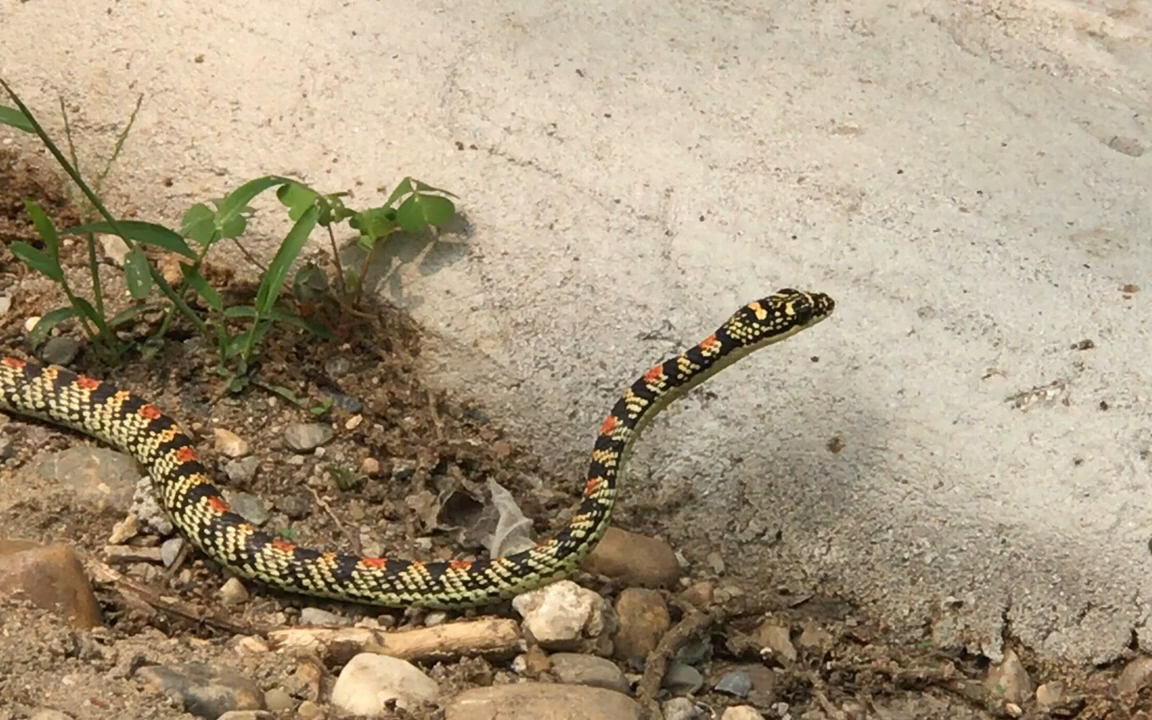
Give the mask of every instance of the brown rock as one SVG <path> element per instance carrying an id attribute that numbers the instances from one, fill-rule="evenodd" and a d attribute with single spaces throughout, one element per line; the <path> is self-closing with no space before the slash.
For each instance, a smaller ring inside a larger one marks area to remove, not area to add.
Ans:
<path id="1" fill-rule="evenodd" d="M 713 602 L 715 589 L 712 583 L 707 581 L 701 581 L 693 584 L 687 588 L 680 594 L 680 598 L 684 601 L 700 609 L 704 609 Z"/>
<path id="2" fill-rule="evenodd" d="M 461 693 L 448 702 L 445 708 L 444 720 L 498 720 L 504 718 L 532 718 L 536 720 L 638 720 L 642 717 L 640 705 L 622 693 L 595 687 L 546 683 L 521 683 L 517 684 L 474 688 Z"/>
<path id="3" fill-rule="evenodd" d="M 760 645 L 762 649 L 767 650 L 776 661 L 786 665 L 793 663 L 799 658 L 797 651 L 791 640 L 791 632 L 789 627 L 772 618 L 767 618 L 757 627 L 753 634 L 754 640 Z"/>
<path id="4" fill-rule="evenodd" d="M 0 592 L 8 597 L 26 599 L 38 607 L 56 612 L 67 619 L 77 628 L 88 629 L 102 625 L 102 614 L 80 560 L 70 548 L 64 545 L 41 546 L 27 541 L 0 539 Z"/>
<path id="5" fill-rule="evenodd" d="M 673 550 L 665 541 L 609 527 L 604 537 L 583 564 L 584 571 L 624 581 L 625 585 L 637 587 L 674 587 L 681 575 L 681 568 Z"/>
<path id="6" fill-rule="evenodd" d="M 643 660 L 654 649 L 671 625 L 671 620 L 665 600 L 658 591 L 641 588 L 628 588 L 621 592 L 615 606 L 619 624 L 614 640 L 614 655 L 621 660 Z"/>

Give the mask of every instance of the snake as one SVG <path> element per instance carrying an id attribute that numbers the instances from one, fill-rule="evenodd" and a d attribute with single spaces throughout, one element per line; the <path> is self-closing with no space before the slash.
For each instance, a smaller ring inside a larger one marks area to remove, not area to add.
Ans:
<path id="1" fill-rule="evenodd" d="M 836 302 L 826 294 L 788 288 L 742 306 L 725 323 L 701 342 L 649 369 L 621 394 L 600 426 L 592 451 L 580 504 L 561 531 L 525 550 L 491 558 L 427 562 L 393 557 L 377 557 L 307 548 L 258 528 L 236 513 L 211 479 L 190 438 L 171 417 L 140 396 L 109 383 L 59 367 L 8 357 L 0 358 L 0 410 L 74 430 L 131 455 L 149 474 L 154 494 L 177 530 L 207 557 L 234 574 L 291 593 L 391 608 L 420 607 L 434 609 L 471 608 L 495 603 L 573 575 L 604 536 L 616 502 L 618 485 L 633 447 L 646 425 L 672 402 L 749 353 L 789 337 L 831 316 Z"/>

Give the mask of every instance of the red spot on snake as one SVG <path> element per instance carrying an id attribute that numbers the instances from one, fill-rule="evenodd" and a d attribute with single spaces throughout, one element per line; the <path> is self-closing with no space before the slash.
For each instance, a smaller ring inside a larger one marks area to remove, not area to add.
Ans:
<path id="1" fill-rule="evenodd" d="M 657 365 L 649 370 L 644 376 L 644 380 L 649 384 L 654 384 L 660 381 L 664 374 L 662 365 Z"/>
<path id="2" fill-rule="evenodd" d="M 610 415 L 605 418 L 599 430 L 600 435 L 611 435 L 619 423 L 619 421 L 614 415 Z"/>
<path id="3" fill-rule="evenodd" d="M 294 544 L 286 540 L 278 538 L 274 540 L 270 543 L 270 546 L 285 553 L 293 553 L 297 547 Z"/>
<path id="4" fill-rule="evenodd" d="M 590 497 L 596 494 L 601 488 L 602 479 L 598 477 L 589 477 L 584 490 L 584 497 Z"/>
<path id="5" fill-rule="evenodd" d="M 86 390 L 93 391 L 100 387 L 102 381 L 83 375 L 76 376 L 75 384 L 81 388 Z"/>
<path id="6" fill-rule="evenodd" d="M 229 512 L 231 509 L 229 504 L 221 497 L 208 497 L 207 502 L 208 506 L 214 511 L 221 514 Z"/>
<path id="7" fill-rule="evenodd" d="M 197 460 L 197 457 L 195 449 L 189 445 L 185 445 L 176 450 L 176 456 L 178 461 L 182 463 L 189 463 Z"/>
<path id="8" fill-rule="evenodd" d="M 713 350 L 718 344 L 718 340 L 714 332 L 698 344 L 700 348 L 706 350 Z"/>
<path id="9" fill-rule="evenodd" d="M 154 420 L 162 416 L 162 412 L 155 406 L 151 404 L 145 404 L 138 410 L 138 414 L 148 420 Z"/>
<path id="10" fill-rule="evenodd" d="M 387 559 L 383 557 L 361 557 L 359 563 L 368 568 L 372 568 L 373 569 L 386 567 L 387 563 Z"/>
<path id="11" fill-rule="evenodd" d="M 6 357 L 2 360 L 4 365 L 10 368 L 18 370 L 22 370 L 26 367 L 26 362 L 13 357 Z"/>
<path id="12" fill-rule="evenodd" d="M 449 567 L 454 570 L 466 570 L 472 566 L 472 562 L 468 561 L 453 561 L 449 563 Z"/>

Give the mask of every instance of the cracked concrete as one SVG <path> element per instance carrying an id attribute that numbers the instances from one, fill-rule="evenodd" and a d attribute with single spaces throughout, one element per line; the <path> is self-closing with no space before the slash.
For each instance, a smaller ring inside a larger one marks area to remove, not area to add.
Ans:
<path id="1" fill-rule="evenodd" d="M 727 372 L 654 424 L 636 456 L 623 504 L 696 495 L 665 518 L 668 535 L 697 561 L 716 548 L 745 583 L 843 593 L 884 614 L 898 631 L 997 654 L 1006 630 L 1042 651 L 1080 660 L 1107 661 L 1144 631 L 1152 590 L 1152 490 L 1148 305 L 1151 280 L 1152 14 L 1146 3 L 1118 0 L 1009 0 L 765 3 L 738 0 L 559 3 L 473 2 L 201 5 L 135 0 L 105 4 L 2 0 L 0 70 L 56 128 L 55 97 L 66 97 L 88 157 L 104 155 L 139 92 L 145 105 L 108 190 L 118 207 L 175 222 L 186 207 L 263 173 L 294 173 L 323 189 L 351 189 L 364 198 L 408 173 L 459 193 L 469 224 L 458 245 L 395 248 L 408 261 L 381 291 L 406 306 L 439 338 L 435 367 L 445 385 L 481 401 L 496 418 L 577 481 L 587 444 L 614 394 L 640 370 L 705 335 L 740 304 L 785 284 L 826 291 L 840 302 L 836 318 Z"/>

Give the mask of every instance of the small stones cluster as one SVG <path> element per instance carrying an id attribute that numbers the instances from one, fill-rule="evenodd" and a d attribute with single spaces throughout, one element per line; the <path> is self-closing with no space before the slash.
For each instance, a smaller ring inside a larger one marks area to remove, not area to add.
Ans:
<path id="1" fill-rule="evenodd" d="M 682 565 L 671 548 L 661 540 L 611 529 L 585 565 L 587 572 L 611 578 L 622 588 L 613 601 L 567 580 L 515 598 L 512 605 L 520 620 L 485 618 L 448 621 L 446 613 L 427 613 L 421 627 L 395 631 L 366 620 L 352 627 L 342 616 L 316 607 L 304 607 L 293 626 L 262 637 L 239 637 L 219 663 L 134 663 L 130 675 L 205 717 L 241 720 L 276 717 L 323 718 L 337 712 L 369 717 L 390 717 L 395 708 L 442 707 L 445 720 L 576 718 L 583 720 L 627 720 L 644 716 L 636 697 L 646 661 L 672 628 L 673 616 L 661 587 L 679 587 L 678 601 L 701 608 L 738 597 L 737 589 L 681 579 Z M 723 664 L 713 659 L 710 639 L 698 638 L 680 647 L 663 674 L 658 706 L 664 720 L 747 720 L 801 717 L 777 692 L 777 670 L 826 653 L 836 639 L 818 623 L 798 623 L 769 616 L 748 632 L 750 645 L 762 660 Z M 105 622 L 82 564 L 68 546 L 0 540 L 0 593 L 58 612 L 73 628 L 99 628 Z M 136 484 L 114 454 L 100 448 L 79 448 L 47 457 L 34 471 L 56 473 L 77 497 L 127 510 Z M 978 686 L 983 702 L 1007 716 L 1021 716 L 1028 710 L 1058 707 L 1067 691 L 1059 679 L 1036 685 L 1016 653 L 1009 649 Z M 153 522 L 141 508 L 115 528 L 106 559 L 128 566 L 171 565 L 179 553 L 179 542 L 152 547 L 125 544 L 137 534 L 137 525 Z M 477 656 L 490 658 L 490 674 L 477 686 L 452 695 L 436 663 Z M 278 653 L 287 658 L 320 658 L 323 662 L 290 660 L 293 670 L 271 679 L 228 668 L 235 654 L 264 658 Z M 1116 691 L 1132 694 L 1152 685 L 1152 658 L 1140 654 L 1117 676 Z M 216 450 L 231 463 L 250 458 L 248 443 L 228 431 L 216 432 Z M 303 426 L 285 437 L 285 445 L 301 452 L 313 451 L 325 441 L 325 432 Z M 239 607 L 251 600 L 246 585 L 234 578 L 223 581 L 217 595 L 224 606 Z M 235 492 L 230 499 L 252 522 L 265 523 L 269 514 L 258 498 Z M 711 556 L 706 563 L 712 572 L 723 573 L 723 559 Z M 70 717 L 47 707 L 43 717 Z"/>

